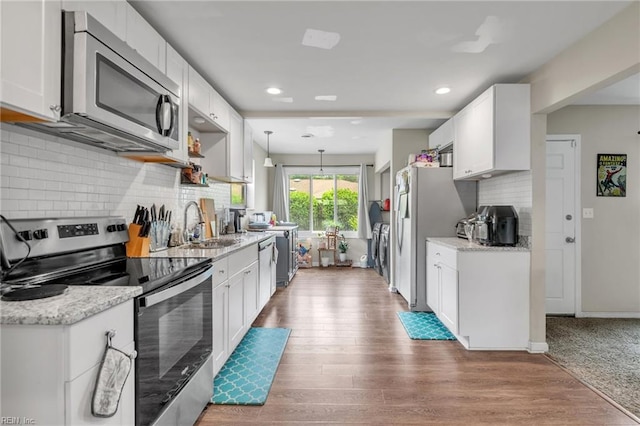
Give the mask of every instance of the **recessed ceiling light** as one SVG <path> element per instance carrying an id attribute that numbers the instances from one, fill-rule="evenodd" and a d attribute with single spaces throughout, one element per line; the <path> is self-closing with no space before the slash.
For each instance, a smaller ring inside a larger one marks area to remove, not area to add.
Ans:
<path id="1" fill-rule="evenodd" d="M 310 138 L 314 137 L 314 135 L 310 133 L 304 133 L 306 134 L 302 134 L 301 137 L 304 138 Z"/>
<path id="2" fill-rule="evenodd" d="M 277 95 L 282 93 L 282 90 L 276 87 L 270 87 L 266 89 L 267 93 L 274 95 Z"/>
<path id="3" fill-rule="evenodd" d="M 337 97 L 336 95 L 317 95 L 319 96 L 315 96 L 315 100 L 320 101 L 336 101 Z"/>
<path id="4" fill-rule="evenodd" d="M 448 87 L 445 86 L 441 87 L 440 87 L 435 90 L 435 93 L 440 95 L 449 93 L 452 90 Z"/>
<path id="5" fill-rule="evenodd" d="M 199 124 L 203 124 L 205 123 L 205 119 L 201 117 L 195 117 L 194 120 L 195 123 Z"/>

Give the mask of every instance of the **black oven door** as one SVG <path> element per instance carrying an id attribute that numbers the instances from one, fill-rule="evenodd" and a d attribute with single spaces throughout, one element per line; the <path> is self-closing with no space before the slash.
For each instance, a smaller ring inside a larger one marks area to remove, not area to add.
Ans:
<path id="1" fill-rule="evenodd" d="M 212 281 L 213 265 L 203 268 L 156 290 L 138 297 L 136 301 L 135 330 L 135 339 L 138 356 L 136 360 L 136 426 L 151 424 L 162 412 L 164 406 L 176 396 L 192 376 L 207 359 L 212 351 Z"/>

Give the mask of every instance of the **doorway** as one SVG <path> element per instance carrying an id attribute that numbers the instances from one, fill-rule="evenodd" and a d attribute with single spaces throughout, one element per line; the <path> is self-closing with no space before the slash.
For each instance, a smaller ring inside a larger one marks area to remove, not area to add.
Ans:
<path id="1" fill-rule="evenodd" d="M 581 219 L 580 210 L 580 135 L 548 135 L 546 143 L 546 281 L 545 289 L 546 295 L 545 306 L 547 314 L 572 315 L 579 315 L 581 310 L 580 273 L 581 269 L 580 242 Z"/>

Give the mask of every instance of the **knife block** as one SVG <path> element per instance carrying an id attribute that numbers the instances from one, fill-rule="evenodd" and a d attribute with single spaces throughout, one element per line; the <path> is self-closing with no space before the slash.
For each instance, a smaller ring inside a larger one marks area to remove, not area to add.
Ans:
<path id="1" fill-rule="evenodd" d="M 127 257 L 149 257 L 150 246 L 149 237 L 139 237 L 138 235 L 142 226 L 140 225 L 131 223 L 128 228 L 129 240 L 126 244 L 126 253 Z"/>

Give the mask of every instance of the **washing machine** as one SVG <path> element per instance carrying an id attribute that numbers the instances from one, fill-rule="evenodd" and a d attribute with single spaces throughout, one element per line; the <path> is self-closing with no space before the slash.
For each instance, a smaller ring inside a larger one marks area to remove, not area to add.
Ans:
<path id="1" fill-rule="evenodd" d="M 376 270 L 382 276 L 382 268 L 379 257 L 379 250 L 380 234 L 381 230 L 382 222 L 378 222 L 374 224 L 372 232 L 371 249 L 373 265 L 374 270 Z"/>
<path id="2" fill-rule="evenodd" d="M 390 243 L 390 227 L 388 223 L 382 223 L 380 232 L 379 253 L 379 257 L 382 271 L 382 275 L 388 284 L 390 281 Z"/>

